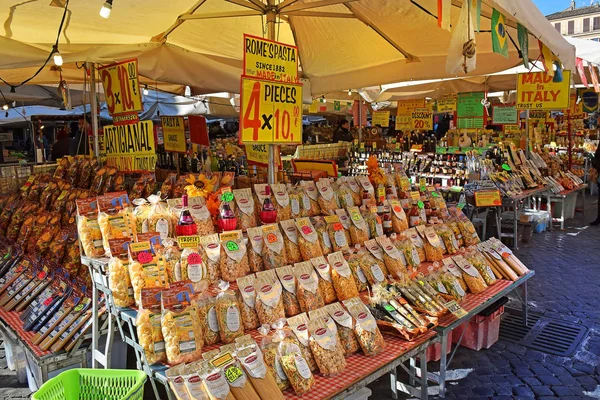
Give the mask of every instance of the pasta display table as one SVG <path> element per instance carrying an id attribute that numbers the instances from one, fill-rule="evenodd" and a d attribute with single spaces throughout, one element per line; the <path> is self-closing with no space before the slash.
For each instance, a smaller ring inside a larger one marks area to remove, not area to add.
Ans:
<path id="1" fill-rule="evenodd" d="M 528 190 L 518 195 L 509 197 L 503 197 L 502 201 L 503 203 L 503 209 L 511 209 L 512 213 L 511 226 L 511 232 L 507 233 L 501 233 L 500 238 L 510 238 L 514 241 L 512 245 L 513 249 L 518 249 L 518 225 L 521 212 L 525 208 L 525 204 L 539 211 L 541 204 L 542 193 L 548 200 L 548 204 L 550 204 L 550 199 L 548 191 L 549 187 L 545 186 L 539 188 Z"/>
<path id="2" fill-rule="evenodd" d="M 567 213 L 567 208 L 569 204 L 573 204 L 574 209 L 577 205 L 577 201 L 581 195 L 582 200 L 581 207 L 583 213 L 585 210 L 586 194 L 587 184 L 583 184 L 576 188 L 569 190 L 565 190 L 559 193 L 555 193 L 549 192 L 546 194 L 549 198 L 549 204 L 561 204 L 561 216 L 558 218 L 554 218 L 551 212 L 552 220 L 552 225 L 556 223 L 560 225 L 560 230 L 564 229 L 566 220 L 572 217 L 571 212 Z M 550 207 L 549 205 L 549 211 L 551 211 Z"/>

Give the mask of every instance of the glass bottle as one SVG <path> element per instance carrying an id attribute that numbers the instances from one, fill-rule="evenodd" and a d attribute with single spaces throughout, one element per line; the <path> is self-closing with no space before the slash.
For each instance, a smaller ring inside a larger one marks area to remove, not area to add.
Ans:
<path id="1" fill-rule="evenodd" d="M 265 224 L 272 223 L 276 222 L 277 212 L 271 200 L 271 190 L 268 184 L 265 188 L 265 198 L 263 202 L 260 214 L 261 223 Z"/>
<path id="2" fill-rule="evenodd" d="M 221 210 L 220 209 L 218 224 L 221 231 L 227 231 L 236 230 L 237 220 L 230 206 L 229 202 L 224 201 Z"/>
<path id="3" fill-rule="evenodd" d="M 384 205 L 384 211 L 382 219 L 383 229 L 385 235 L 391 235 L 393 232 L 392 219 L 391 215 L 390 208 L 387 204 L 385 207 Z"/>
<path id="4" fill-rule="evenodd" d="M 188 207 L 188 196 L 183 194 L 182 199 L 182 208 L 176 228 L 176 232 L 177 236 L 188 236 L 197 234 L 197 225 L 192 217 Z"/>

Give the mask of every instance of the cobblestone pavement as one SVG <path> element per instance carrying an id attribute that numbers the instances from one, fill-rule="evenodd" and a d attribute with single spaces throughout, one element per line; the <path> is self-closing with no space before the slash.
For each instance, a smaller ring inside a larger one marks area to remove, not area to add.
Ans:
<path id="1" fill-rule="evenodd" d="M 534 234 L 530 244 L 522 245 L 517 254 L 525 264 L 536 270 L 536 275 L 529 283 L 529 303 L 532 310 L 587 325 L 590 329 L 587 339 L 573 357 L 567 358 L 552 356 L 501 340 L 489 349 L 476 352 L 460 347 L 449 369 L 454 379 L 448 383 L 447 399 L 541 399 L 600 399 L 600 301 L 598 297 L 600 278 L 600 227 L 587 227 L 588 222 L 595 218 L 596 202 L 595 198 L 588 201 L 586 214 L 568 222 L 566 230 Z M 0 399 L 17 399 L 28 398 L 30 393 L 26 385 L 18 384 L 14 373 L 7 370 L 4 352 L 0 343 Z M 385 377 L 369 386 L 373 391 L 372 399 L 390 399 L 389 378 Z M 436 370 L 438 363 L 429 363 L 430 370 Z"/>

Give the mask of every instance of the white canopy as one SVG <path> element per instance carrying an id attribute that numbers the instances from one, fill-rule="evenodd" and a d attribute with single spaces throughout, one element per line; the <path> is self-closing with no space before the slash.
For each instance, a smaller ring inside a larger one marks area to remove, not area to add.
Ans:
<path id="1" fill-rule="evenodd" d="M 276 36 L 279 41 L 298 45 L 302 75 L 311 80 L 312 94 L 319 94 L 413 79 L 450 78 L 445 68 L 451 33 L 437 27 L 437 0 L 233 0 L 150 0 L 140 1 L 114 0 L 110 18 L 104 19 L 97 14 L 103 1 L 80 0 L 68 2 L 68 14 L 58 43 L 65 62 L 61 76 L 69 82 L 82 82 L 83 75 L 74 62 L 90 61 L 105 64 L 134 57 L 139 59 L 139 72 L 149 82 L 163 82 L 191 86 L 194 94 L 221 91 L 238 92 L 243 53 L 242 35 L 246 33 L 264 37 L 265 16 L 275 10 L 277 18 Z M 0 38 L 0 77 L 14 85 L 31 76 L 46 59 L 54 44 L 64 9 L 53 5 L 62 5 L 66 0 L 40 1 L 0 0 L 0 18 L 4 23 L 4 31 Z M 516 39 L 516 22 L 520 23 L 529 29 L 529 57 L 535 60 L 539 54 L 536 38 L 540 38 L 570 70 L 575 66 L 574 49 L 547 21 L 531 0 L 486 0 L 482 7 L 481 32 L 475 35 L 477 43 L 477 68 L 469 75 L 483 75 L 513 67 L 520 62 L 516 48 L 510 44 L 509 59 L 493 53 L 490 26 L 492 7 L 506 15 L 506 27 L 509 34 Z M 47 66 L 31 83 L 57 83 L 60 73 Z M 463 0 L 452 0 L 452 23 L 456 26 Z"/>

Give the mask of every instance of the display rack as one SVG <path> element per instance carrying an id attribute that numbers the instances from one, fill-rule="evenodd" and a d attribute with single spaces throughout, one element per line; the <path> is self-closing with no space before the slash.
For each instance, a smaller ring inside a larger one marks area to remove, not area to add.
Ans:
<path id="1" fill-rule="evenodd" d="M 582 199 L 581 208 L 583 214 L 585 211 L 586 195 L 587 183 L 570 190 L 565 190 L 559 193 L 548 193 L 549 200 L 548 201 L 552 203 L 561 205 L 561 216 L 557 218 L 554 218 L 551 213 L 552 224 L 560 224 L 560 229 L 563 230 L 567 219 L 567 206 L 572 200 L 574 201 L 573 205 L 576 211 L 578 197 L 579 199 L 580 195 Z"/>

